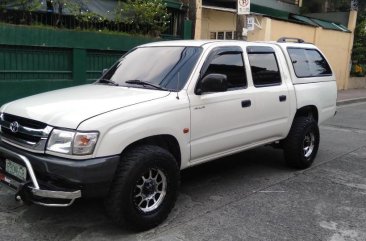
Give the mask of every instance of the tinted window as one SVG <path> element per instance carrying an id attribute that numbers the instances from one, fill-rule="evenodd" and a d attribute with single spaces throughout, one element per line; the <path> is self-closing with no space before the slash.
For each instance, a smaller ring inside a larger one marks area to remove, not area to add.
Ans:
<path id="1" fill-rule="evenodd" d="M 202 51 L 202 49 L 198 47 L 142 47 L 133 50 L 121 58 L 102 78 L 112 80 L 119 84 L 118 85 L 142 88 L 149 88 L 149 86 L 142 86 L 130 85 L 124 82 L 131 80 L 142 80 L 168 89 L 174 91 L 182 89 L 189 77 Z"/>
<path id="2" fill-rule="evenodd" d="M 313 50 L 310 49 L 306 50 L 307 57 L 309 60 L 310 69 L 313 77 L 314 76 L 331 75 L 332 73 L 329 65 L 322 55 L 316 50 Z"/>
<path id="3" fill-rule="evenodd" d="M 314 49 L 289 48 L 288 47 L 288 52 L 290 56 L 294 69 L 295 73 L 297 77 L 318 77 L 323 76 L 332 75 L 332 73 L 329 65 L 325 59 L 320 53 L 320 52 Z"/>
<path id="4" fill-rule="evenodd" d="M 244 64 L 241 52 L 223 52 L 216 55 L 211 61 L 203 77 L 207 76 L 207 75 L 212 73 L 219 74 L 223 74 L 227 76 L 228 86 L 228 90 L 232 90 L 240 88 L 245 88 L 247 84 L 245 71 Z"/>
<path id="5" fill-rule="evenodd" d="M 281 84 L 281 77 L 278 66 L 277 60 L 274 52 L 249 52 L 248 55 L 250 63 L 253 78 L 253 82 L 256 87 L 261 87 L 268 86 L 277 85 Z"/>
<path id="6" fill-rule="evenodd" d="M 310 66 L 306 57 L 305 49 L 290 49 L 289 47 L 288 52 L 289 53 L 294 69 L 295 73 L 297 77 L 307 77 L 311 76 Z"/>

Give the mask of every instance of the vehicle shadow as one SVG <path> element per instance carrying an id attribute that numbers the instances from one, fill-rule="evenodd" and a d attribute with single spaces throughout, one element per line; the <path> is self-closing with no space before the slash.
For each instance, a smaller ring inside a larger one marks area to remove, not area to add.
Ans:
<path id="1" fill-rule="evenodd" d="M 13 229 L 4 235 L 10 239 L 25 240 L 81 240 L 93 238 L 94 240 L 125 239 L 136 239 L 136 235 L 142 238 L 147 238 L 148 233 L 159 233 L 179 225 L 218 208 L 246 197 L 256 191 L 261 190 L 289 176 L 294 171 L 285 167 L 282 151 L 267 147 L 262 147 L 223 158 L 182 171 L 180 193 L 176 205 L 168 219 L 161 225 L 155 229 L 144 233 L 136 234 L 114 224 L 105 214 L 102 200 L 78 200 L 73 206 L 66 208 L 53 208 L 41 207 L 36 205 L 11 207 L 6 212 L 9 217 L 8 222 L 0 224 L 0 230 L 5 230 L 5 226 L 11 225 Z M 22 237 L 16 236 L 10 237 L 18 233 L 23 233 Z M 3 206 L 3 212 L 7 208 Z"/>

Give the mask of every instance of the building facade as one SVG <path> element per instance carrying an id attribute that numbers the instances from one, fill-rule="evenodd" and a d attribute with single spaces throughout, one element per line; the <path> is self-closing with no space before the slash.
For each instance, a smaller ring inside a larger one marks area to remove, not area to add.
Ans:
<path id="1" fill-rule="evenodd" d="M 242 32 L 242 27 L 246 28 L 246 17 L 238 17 L 236 8 L 237 0 L 218 0 L 214 1 L 204 0 L 197 0 L 194 11 L 196 16 L 194 31 L 195 39 L 244 39 L 251 41 L 275 41 L 282 37 L 294 37 L 303 39 L 318 46 L 324 53 L 333 66 L 333 70 L 336 74 L 338 89 L 345 89 L 352 88 L 352 83 L 349 82 L 349 78 L 352 48 L 353 48 L 354 31 L 356 26 L 357 12 L 353 10 L 343 14 L 343 21 L 332 21 L 329 15 L 321 19 L 319 15 L 315 16 L 304 16 L 299 14 L 302 1 L 298 0 L 251 0 L 251 11 L 250 16 L 254 21 L 254 28 L 247 32 Z"/>

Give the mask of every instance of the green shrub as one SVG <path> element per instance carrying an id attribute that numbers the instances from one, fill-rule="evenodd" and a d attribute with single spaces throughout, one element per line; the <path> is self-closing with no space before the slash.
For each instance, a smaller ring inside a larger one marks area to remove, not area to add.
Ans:
<path id="1" fill-rule="evenodd" d="M 158 36 L 167 29 L 169 22 L 170 15 L 168 14 L 166 5 L 163 0 L 128 0 L 125 2 L 118 1 L 118 6 L 116 10 L 116 22 L 121 22 L 132 25 L 135 33 L 140 34 L 147 34 L 156 37 Z"/>
<path id="2" fill-rule="evenodd" d="M 351 70 L 351 75 L 354 76 L 358 77 L 362 77 L 366 76 L 366 64 L 353 64 Z"/>

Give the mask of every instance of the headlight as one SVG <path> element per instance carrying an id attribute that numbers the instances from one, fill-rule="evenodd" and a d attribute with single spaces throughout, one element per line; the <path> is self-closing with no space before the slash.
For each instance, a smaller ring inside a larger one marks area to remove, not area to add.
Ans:
<path id="1" fill-rule="evenodd" d="M 51 134 L 47 144 L 47 150 L 50 151 L 68 155 L 88 155 L 93 153 L 98 138 L 99 132 L 78 132 L 54 129 Z"/>
<path id="2" fill-rule="evenodd" d="M 0 112 L 0 134 L 2 132 L 2 128 L 1 125 L 4 120 L 3 113 Z M 1 140 L 1 136 L 0 138 Z"/>

